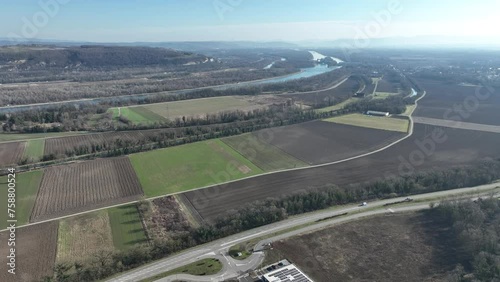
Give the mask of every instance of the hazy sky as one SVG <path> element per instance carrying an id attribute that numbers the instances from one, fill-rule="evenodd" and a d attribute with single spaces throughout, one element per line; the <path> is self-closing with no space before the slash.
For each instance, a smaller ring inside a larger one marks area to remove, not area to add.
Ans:
<path id="1" fill-rule="evenodd" d="M 326 40 L 342 38 L 432 35 L 465 36 L 478 36 L 500 39 L 500 15 L 500 0 L 401 0 L 397 1 L 385 0 L 196 0 L 16 0 L 2 2 L 0 18 L 0 37 L 19 36 L 33 38 L 103 42 L 164 41 L 247 40 L 265 41 L 276 40 L 294 41 L 313 40 Z"/>

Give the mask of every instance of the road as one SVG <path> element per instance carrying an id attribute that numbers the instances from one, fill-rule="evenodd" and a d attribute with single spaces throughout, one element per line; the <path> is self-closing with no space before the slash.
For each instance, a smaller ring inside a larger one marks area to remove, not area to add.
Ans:
<path id="1" fill-rule="evenodd" d="M 471 123 L 459 121 L 450 120 L 438 119 L 423 117 L 414 117 L 414 122 L 416 123 L 437 126 L 453 128 L 467 130 L 481 131 L 485 132 L 500 133 L 500 126 L 488 125 L 483 124 Z"/>
<path id="2" fill-rule="evenodd" d="M 349 79 L 350 76 L 348 75 L 342 79 L 337 83 L 335 83 L 331 86 L 327 88 L 318 90 L 309 91 L 303 92 L 298 92 L 286 93 L 274 94 L 277 95 L 297 95 L 302 94 L 300 95 L 306 94 L 310 94 L 327 91 L 337 88 L 339 86 Z"/>
<path id="3" fill-rule="evenodd" d="M 388 207 L 394 212 L 399 212 L 429 208 L 429 202 L 450 196 L 461 196 L 465 193 L 471 198 L 492 193 L 494 188 L 496 193 L 500 190 L 500 183 L 494 183 L 480 186 L 424 194 L 413 196 L 414 202 L 408 206 L 384 207 L 385 204 L 404 200 L 404 197 L 371 202 L 366 206 L 351 205 L 300 215 L 275 223 L 250 230 L 192 248 L 183 252 L 148 265 L 128 272 L 108 280 L 114 282 L 139 281 L 205 258 L 212 257 L 220 259 L 224 266 L 220 274 L 216 275 L 199 277 L 186 275 L 178 276 L 179 279 L 190 281 L 220 281 L 238 276 L 259 265 L 263 259 L 262 249 L 265 244 L 328 226 L 360 218 L 388 212 Z M 256 252 L 246 260 L 238 261 L 226 256 L 229 248 L 234 245 L 267 236 L 293 228 L 317 222 L 319 220 L 324 220 L 317 224 L 305 226 L 299 229 L 265 239 L 259 242 L 255 247 Z M 324 219 L 346 213 L 350 215 L 327 220 Z M 171 276 L 158 281 L 174 281 L 176 276 Z"/>
<path id="4" fill-rule="evenodd" d="M 340 160 L 332 162 L 309 166 L 296 168 L 273 171 L 239 179 L 216 184 L 189 190 L 189 192 L 194 192 L 200 190 L 211 188 L 216 188 L 228 184 L 242 182 L 251 179 L 257 179 L 264 176 L 288 172 L 300 171 L 344 163 L 353 160 L 369 156 L 383 151 L 388 149 L 412 136 L 414 132 L 414 124 L 412 115 L 418 105 L 418 102 L 426 96 L 426 92 L 424 91 L 422 96 L 415 100 L 415 104 L 416 106 L 408 116 L 410 120 L 408 134 L 397 140 L 383 147 L 370 152 Z M 63 219 L 74 216 L 81 215 L 105 209 L 115 207 L 123 206 L 139 202 L 138 200 L 124 203 L 86 211 L 78 213 L 50 219 L 43 221 L 31 223 L 17 227 L 20 228 Z M 147 200 L 152 200 L 178 194 L 187 193 L 185 192 L 168 194 L 150 198 Z M 1 232 L 7 231 L 7 229 L 0 230 L 0 231 Z"/>
<path id="5" fill-rule="evenodd" d="M 295 75 L 301 72 L 294 73 L 281 76 L 262 79 L 249 81 L 238 82 L 219 85 L 208 86 L 193 88 L 149 93 L 145 93 L 128 95 L 124 95 L 105 97 L 88 98 L 59 101 L 18 105 L 4 106 L 0 107 L 0 113 L 6 112 L 10 112 L 27 108 L 42 108 L 58 104 L 62 105 L 66 104 L 95 103 L 108 100 L 112 101 L 121 100 L 125 100 L 133 98 L 144 97 L 160 94 L 165 95 L 184 94 L 206 89 L 223 90 L 231 88 L 237 88 L 256 85 L 260 85 L 268 81 L 271 82 L 277 79 Z M 330 70 L 333 71 L 339 68 L 337 68 Z M 323 90 L 329 90 L 330 88 Z M 317 91 L 323 91 L 322 89 Z"/>

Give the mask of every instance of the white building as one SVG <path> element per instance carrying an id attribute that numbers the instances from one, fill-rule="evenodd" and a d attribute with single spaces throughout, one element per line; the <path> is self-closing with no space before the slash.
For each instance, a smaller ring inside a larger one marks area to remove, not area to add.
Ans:
<path id="1" fill-rule="evenodd" d="M 383 116 L 387 117 L 391 114 L 388 112 L 372 111 L 367 111 L 366 115 L 367 113 L 367 115 L 378 116 Z"/>
<path id="2" fill-rule="evenodd" d="M 306 275 L 294 265 L 291 264 L 272 271 L 263 275 L 263 280 L 267 282 L 315 282 Z"/>

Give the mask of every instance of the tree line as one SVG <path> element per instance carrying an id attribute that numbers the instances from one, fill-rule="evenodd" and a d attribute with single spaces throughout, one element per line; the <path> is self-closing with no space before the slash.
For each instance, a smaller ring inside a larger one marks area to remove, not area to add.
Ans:
<path id="1" fill-rule="evenodd" d="M 448 273 L 448 281 L 452 282 L 481 281 L 500 281 L 500 202 L 497 198 L 480 199 L 475 201 L 445 201 L 440 203 L 439 206 L 429 211 L 432 217 L 441 221 L 449 228 L 447 245 L 450 253 L 458 263 L 453 271 Z"/>
<path id="2" fill-rule="evenodd" d="M 485 184 L 500 178 L 500 159 L 473 164 L 446 170 L 418 173 L 410 176 L 380 180 L 372 183 L 339 187 L 332 185 L 308 189 L 296 194 L 250 203 L 238 210 L 230 211 L 216 219 L 214 225 L 204 225 L 176 235 L 169 238 L 155 238 L 147 244 L 138 246 L 128 251 L 104 251 L 89 260 L 69 263 L 57 264 L 54 270 L 54 277 L 47 277 L 45 281 L 96 281 L 170 255 L 176 252 L 247 230 L 282 220 L 289 216 L 324 209 L 333 206 L 363 201 L 378 198 L 389 198 Z M 469 244 L 479 243 L 480 248 L 473 248 L 473 254 L 478 253 L 473 265 L 477 265 L 477 277 L 498 277 L 498 268 L 498 237 L 487 237 L 491 240 L 482 240 L 486 238 L 480 236 Z M 498 235 L 499 209 L 497 200 L 495 206 L 489 202 L 484 207 L 492 206 L 496 216 L 494 221 L 490 220 L 479 221 L 484 228 L 493 229 Z M 467 220 L 462 224 L 456 225 L 463 231 L 464 227 L 477 226 L 476 216 L 469 216 L 465 209 L 457 217 L 449 216 L 453 219 Z M 439 212 L 444 214 L 454 215 L 447 206 L 443 205 Z M 492 215 L 485 210 L 485 215 Z M 484 232 L 485 236 L 492 233 Z M 486 250 L 495 251 L 495 255 L 491 252 Z M 487 216 L 480 216 L 483 220 Z M 471 231 L 470 235 L 477 234 Z"/>

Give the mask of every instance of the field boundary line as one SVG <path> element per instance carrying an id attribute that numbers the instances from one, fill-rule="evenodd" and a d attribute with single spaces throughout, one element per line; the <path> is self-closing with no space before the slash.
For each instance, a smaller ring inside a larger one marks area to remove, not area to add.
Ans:
<path id="1" fill-rule="evenodd" d="M 334 162 L 304 167 L 295 168 L 276 171 L 268 172 L 235 180 L 229 181 L 223 183 L 215 184 L 180 192 L 173 193 L 147 198 L 146 200 L 150 201 L 161 198 L 189 192 L 211 188 L 236 182 L 259 177 L 269 175 L 285 172 L 295 171 L 315 168 L 328 166 L 350 161 L 375 154 L 385 150 L 407 139 L 413 135 L 414 131 L 414 124 L 412 116 L 413 113 L 418 106 L 418 102 L 426 96 L 427 92 L 423 90 L 423 95 L 414 101 L 416 106 L 410 114 L 409 112 L 410 126 L 410 132 L 405 136 L 400 139 L 393 142 L 392 143 L 377 150 Z M 106 209 L 128 205 L 137 203 L 141 201 L 142 200 L 137 200 L 96 209 L 86 211 L 64 216 L 46 220 L 38 222 L 31 223 L 16 227 L 19 228 L 26 227 L 58 220 L 80 215 L 94 212 Z M 0 230 L 0 231 L 0 232 L 7 231 L 7 229 Z"/>

